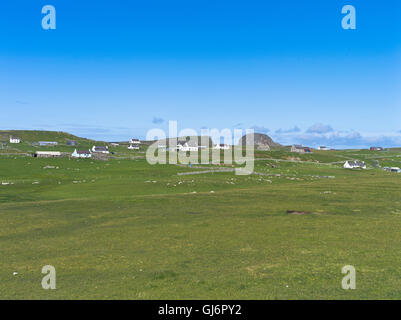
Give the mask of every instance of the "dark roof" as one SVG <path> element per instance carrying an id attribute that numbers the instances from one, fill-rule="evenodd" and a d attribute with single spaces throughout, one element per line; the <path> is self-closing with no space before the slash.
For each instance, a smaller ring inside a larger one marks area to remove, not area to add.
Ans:
<path id="1" fill-rule="evenodd" d="M 95 145 L 94 150 L 99 151 L 108 151 L 108 147 L 106 146 L 96 146 Z"/>
<path id="2" fill-rule="evenodd" d="M 365 164 L 365 162 L 361 161 L 348 161 L 349 164 L 353 166 L 364 166 Z"/>
<path id="3" fill-rule="evenodd" d="M 90 154 L 90 151 L 88 150 L 77 150 L 76 152 L 79 154 Z"/>
<path id="4" fill-rule="evenodd" d="M 198 147 L 198 145 L 196 141 L 193 141 L 189 140 L 187 141 L 179 141 L 178 140 L 177 145 L 181 145 L 182 146 L 186 144 L 189 146 L 187 147 Z"/>

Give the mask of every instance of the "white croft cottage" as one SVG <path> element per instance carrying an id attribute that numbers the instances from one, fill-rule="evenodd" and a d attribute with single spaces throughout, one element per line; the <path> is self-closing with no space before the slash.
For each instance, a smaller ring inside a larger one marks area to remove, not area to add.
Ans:
<path id="1" fill-rule="evenodd" d="M 359 168 L 366 169 L 366 165 L 365 162 L 356 160 L 357 161 L 347 161 L 345 162 L 343 167 L 349 169 Z"/>
<path id="2" fill-rule="evenodd" d="M 224 144 L 215 144 L 213 148 L 214 149 L 224 150 L 228 150 L 230 149 L 230 145 Z"/>
<path id="3" fill-rule="evenodd" d="M 20 143 L 20 138 L 16 137 L 10 136 L 9 142 L 15 144 L 16 144 Z"/>
<path id="4" fill-rule="evenodd" d="M 199 147 L 198 146 L 195 142 L 189 141 L 178 141 L 176 149 L 179 151 L 187 152 L 188 151 L 198 151 Z"/>
<path id="5" fill-rule="evenodd" d="M 106 154 L 110 153 L 109 152 L 108 147 L 106 146 L 93 146 L 91 150 L 93 152 L 101 153 Z"/>
<path id="6" fill-rule="evenodd" d="M 76 158 L 91 158 L 92 156 L 91 152 L 88 150 L 79 150 L 75 149 L 73 153 L 72 152 L 71 157 Z"/>

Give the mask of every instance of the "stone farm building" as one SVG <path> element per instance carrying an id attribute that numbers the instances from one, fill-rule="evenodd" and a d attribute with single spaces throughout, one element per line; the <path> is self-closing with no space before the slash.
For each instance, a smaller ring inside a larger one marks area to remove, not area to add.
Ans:
<path id="1" fill-rule="evenodd" d="M 311 149 L 308 147 L 304 147 L 301 145 L 293 145 L 291 148 L 291 152 L 304 153 L 311 153 Z"/>
<path id="2" fill-rule="evenodd" d="M 61 157 L 64 155 L 61 152 L 57 151 L 36 151 L 33 156 L 36 157 L 50 158 L 55 157 Z"/>

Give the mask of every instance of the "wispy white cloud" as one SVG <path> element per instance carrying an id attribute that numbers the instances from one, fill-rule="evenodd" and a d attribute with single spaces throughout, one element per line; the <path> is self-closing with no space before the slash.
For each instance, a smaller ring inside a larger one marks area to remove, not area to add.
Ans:
<path id="1" fill-rule="evenodd" d="M 271 131 L 267 128 L 263 126 L 259 126 L 255 125 L 250 128 L 253 129 L 255 132 L 260 133 L 267 133 Z"/>
<path id="2" fill-rule="evenodd" d="M 325 125 L 321 123 L 317 123 L 308 128 L 306 132 L 309 133 L 318 133 L 323 134 L 321 133 L 326 133 L 334 131 L 332 127 L 329 125 Z"/>
<path id="3" fill-rule="evenodd" d="M 16 100 L 15 103 L 23 105 L 25 105 L 30 104 L 28 102 L 19 100 Z"/>
<path id="4" fill-rule="evenodd" d="M 152 123 L 155 124 L 160 124 L 164 122 L 164 119 L 159 117 L 153 117 Z"/>
<path id="5" fill-rule="evenodd" d="M 238 123 L 234 125 L 233 128 L 242 128 L 244 125 L 244 123 Z"/>
<path id="6" fill-rule="evenodd" d="M 304 132 L 289 132 L 285 130 L 276 130 L 274 135 L 272 136 L 277 142 L 288 145 L 296 143 L 297 144 L 302 144 L 306 146 L 316 147 L 320 145 L 324 145 L 335 148 L 366 148 L 371 146 L 394 147 L 401 146 L 401 132 L 393 133 L 389 132 L 377 133 L 363 133 L 353 130 L 348 130 L 344 131 L 334 130 L 330 125 L 315 124 Z"/>
<path id="7" fill-rule="evenodd" d="M 275 131 L 276 134 L 281 134 L 292 133 L 301 132 L 301 129 L 299 127 L 295 126 L 293 128 L 287 129 L 283 129 L 281 128 Z"/>
<path id="8" fill-rule="evenodd" d="M 306 146 L 316 147 L 320 145 L 324 145 L 335 148 L 367 148 L 374 145 L 385 147 L 394 147 L 401 146 L 401 135 L 388 133 L 370 134 L 362 134 L 356 131 L 331 131 L 333 132 L 321 133 L 311 133 L 305 132 L 282 135 L 275 135 L 275 141 L 285 144 L 302 144 Z"/>

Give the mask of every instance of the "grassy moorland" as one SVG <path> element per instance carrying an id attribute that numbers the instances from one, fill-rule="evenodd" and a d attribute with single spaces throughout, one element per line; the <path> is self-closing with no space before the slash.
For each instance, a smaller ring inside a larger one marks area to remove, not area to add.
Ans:
<path id="1" fill-rule="evenodd" d="M 255 175 L 237 176 L 230 172 L 182 175 L 178 173 L 204 170 L 173 165 L 148 165 L 142 152 L 131 152 L 117 146 L 114 159 L 107 161 L 56 159 L 41 159 L 8 154 L 0 155 L 0 299 L 223 299 L 399 299 L 401 295 L 401 174 L 385 172 L 371 166 L 376 159 L 381 166 L 401 165 L 401 150 L 371 152 L 366 150 L 322 151 L 307 155 L 297 155 L 284 150 L 256 152 Z M 41 268 L 46 264 L 54 265 L 57 273 L 57 290 L 43 290 L 41 286 Z M 349 264 L 355 266 L 357 274 L 356 290 L 343 290 L 341 267 Z M 365 160 L 370 168 L 362 171 L 342 169 L 342 163 L 349 158 Z M 302 214 L 288 214 L 286 210 L 294 210 Z"/>

